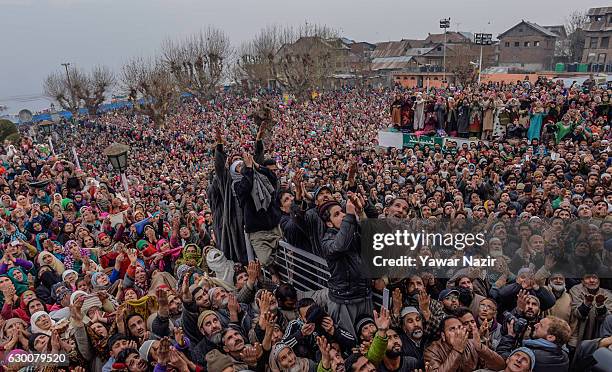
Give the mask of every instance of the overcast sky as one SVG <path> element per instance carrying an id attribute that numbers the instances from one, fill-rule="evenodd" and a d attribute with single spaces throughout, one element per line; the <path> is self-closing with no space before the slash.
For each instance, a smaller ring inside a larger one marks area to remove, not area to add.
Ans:
<path id="1" fill-rule="evenodd" d="M 348 38 L 373 42 L 426 37 L 428 33 L 439 32 L 438 20 L 443 17 L 451 17 L 451 31 L 491 32 L 495 36 L 524 19 L 544 25 L 562 24 L 568 14 L 577 9 L 610 5 L 601 0 L 466 0 L 440 0 L 432 1 L 396 0 L 173 0 L 0 0 L 0 105 L 8 105 L 11 114 L 25 107 L 36 110 L 48 107 L 49 101 L 42 99 L 23 103 L 23 97 L 41 96 L 41 83 L 46 75 L 61 68 L 60 63 L 67 62 L 86 69 L 98 64 L 104 64 L 117 71 L 126 60 L 133 56 L 151 56 L 158 52 L 160 43 L 167 38 L 181 38 L 211 25 L 224 29 L 235 46 L 246 40 L 267 24 L 300 24 L 306 22 L 324 24 L 337 28 Z"/>

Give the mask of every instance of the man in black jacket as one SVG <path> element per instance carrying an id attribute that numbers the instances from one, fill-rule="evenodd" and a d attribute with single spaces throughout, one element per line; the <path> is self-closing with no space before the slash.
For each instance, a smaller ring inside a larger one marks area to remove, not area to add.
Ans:
<path id="1" fill-rule="evenodd" d="M 568 342 L 571 335 L 571 328 L 567 322 L 557 317 L 552 316 L 548 316 L 535 325 L 534 333 L 534 339 L 527 340 L 523 341 L 523 345 L 534 352 L 536 359 L 534 372 L 565 372 L 569 370 L 569 358 L 567 350 L 564 346 Z M 495 351 L 503 357 L 507 358 L 515 348 L 518 342 L 514 329 L 514 319 L 508 325 L 508 334 L 503 337 Z"/>
<path id="2" fill-rule="evenodd" d="M 254 162 L 252 155 L 245 153 L 243 162 L 234 162 L 230 168 L 230 173 L 233 180 L 233 188 L 243 211 L 245 231 L 257 257 L 264 267 L 268 266 L 274 262 L 274 254 L 281 236 L 279 225 L 281 213 L 277 203 L 276 193 L 277 187 L 277 176 L 267 168 L 259 165 Z"/>
<path id="3" fill-rule="evenodd" d="M 354 327 L 355 320 L 359 314 L 369 314 L 373 312 L 371 293 L 369 282 L 363 275 L 362 271 L 361 243 L 359 223 L 357 217 L 366 218 L 363 210 L 364 200 L 349 192 L 349 199 L 346 204 L 346 214 L 342 209 L 341 205 L 335 201 L 328 201 L 318 207 L 319 215 L 328 228 L 321 242 L 322 253 L 327 262 L 330 273 L 328 284 L 330 301 L 328 305 L 329 314 L 340 326 L 357 336 Z"/>

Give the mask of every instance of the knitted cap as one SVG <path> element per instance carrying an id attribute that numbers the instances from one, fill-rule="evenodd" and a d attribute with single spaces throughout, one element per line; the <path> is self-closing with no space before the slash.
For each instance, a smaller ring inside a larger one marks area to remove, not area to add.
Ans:
<path id="1" fill-rule="evenodd" d="M 204 319 L 210 315 L 214 315 L 218 317 L 218 316 L 215 311 L 211 310 L 205 310 L 199 315 L 197 324 L 199 329 L 202 328 L 202 325 L 204 321 Z"/>
<path id="2" fill-rule="evenodd" d="M 356 332 L 358 337 L 360 337 L 362 330 L 366 325 L 371 324 L 375 324 L 374 320 L 370 315 L 366 314 L 361 314 L 356 318 L 354 326 Z"/>
<path id="3" fill-rule="evenodd" d="M 150 351 L 152 346 L 155 341 L 156 340 L 147 340 L 140 346 L 139 351 L 140 357 L 144 360 L 148 362 L 150 362 L 149 355 L 150 357 Z"/>
<path id="4" fill-rule="evenodd" d="M 208 372 L 223 372 L 227 368 L 233 366 L 233 361 L 231 357 L 227 355 L 222 353 L 218 349 L 214 349 L 206 354 L 207 368 Z"/>
<path id="5" fill-rule="evenodd" d="M 533 371 L 535 366 L 536 360 L 535 353 L 530 349 L 526 347 L 519 347 L 511 352 L 509 356 L 511 356 L 517 352 L 521 352 L 527 355 L 530 359 L 530 371 Z"/>

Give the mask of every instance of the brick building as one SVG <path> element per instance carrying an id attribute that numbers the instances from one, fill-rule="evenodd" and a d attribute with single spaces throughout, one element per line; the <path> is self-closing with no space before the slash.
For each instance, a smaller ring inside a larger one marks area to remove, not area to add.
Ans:
<path id="1" fill-rule="evenodd" d="M 551 70 L 553 66 L 555 55 L 561 40 L 565 38 L 565 31 L 563 26 L 541 26 L 535 23 L 522 20 L 521 22 L 499 35 L 499 66 L 510 67 L 525 71 L 532 71 Z"/>
<path id="2" fill-rule="evenodd" d="M 612 7 L 604 7 L 600 8 L 591 8 L 587 13 L 589 20 L 584 30 L 585 34 L 585 43 L 582 60 L 583 62 L 588 63 L 607 64 L 612 63 L 612 44 L 609 42 L 612 35 Z"/>

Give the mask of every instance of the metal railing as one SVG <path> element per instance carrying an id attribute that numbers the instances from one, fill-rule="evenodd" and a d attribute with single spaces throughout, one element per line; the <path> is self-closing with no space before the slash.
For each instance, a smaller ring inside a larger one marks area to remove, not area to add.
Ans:
<path id="1" fill-rule="evenodd" d="M 311 253 L 295 247 L 284 241 L 280 241 L 276 254 L 276 258 L 275 262 L 282 280 L 293 285 L 298 290 L 303 292 L 314 291 L 326 288 L 330 275 L 326 260 Z M 382 296 L 374 292 L 373 297 L 373 302 L 379 306 L 382 302 Z"/>

